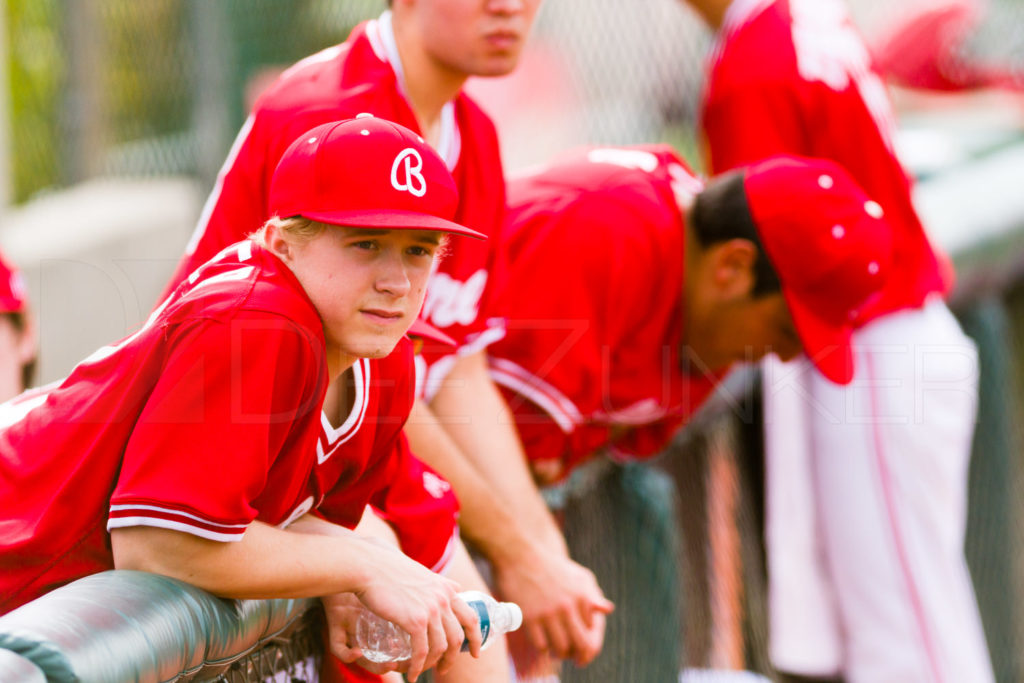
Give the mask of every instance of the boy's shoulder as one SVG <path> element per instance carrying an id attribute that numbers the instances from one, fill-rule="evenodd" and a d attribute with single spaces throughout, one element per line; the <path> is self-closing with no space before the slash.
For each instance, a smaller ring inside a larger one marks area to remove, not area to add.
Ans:
<path id="1" fill-rule="evenodd" d="M 229 321 L 244 312 L 249 317 L 273 316 L 286 318 L 317 337 L 323 337 L 322 324 L 316 310 L 298 280 L 286 265 L 268 251 L 247 238 L 222 250 L 219 254 L 195 271 L 179 286 L 158 311 L 158 315 L 171 324 L 197 318 Z"/>

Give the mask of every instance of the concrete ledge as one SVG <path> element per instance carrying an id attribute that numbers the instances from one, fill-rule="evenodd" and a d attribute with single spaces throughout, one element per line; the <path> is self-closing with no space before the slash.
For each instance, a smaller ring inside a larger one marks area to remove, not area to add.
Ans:
<path id="1" fill-rule="evenodd" d="M 5 215 L 0 233 L 0 249 L 24 271 L 32 309 L 39 324 L 39 384 L 61 378 L 97 348 L 130 334 L 146 319 L 181 256 L 204 199 L 196 183 L 188 178 L 133 180 L 97 180 L 37 200 Z"/>

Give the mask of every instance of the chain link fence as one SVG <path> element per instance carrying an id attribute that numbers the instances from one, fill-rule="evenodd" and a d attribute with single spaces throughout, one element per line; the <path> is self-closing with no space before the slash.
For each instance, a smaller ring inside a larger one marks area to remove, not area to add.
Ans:
<path id="1" fill-rule="evenodd" d="M 209 183 L 222 161 L 248 106 L 252 87 L 263 69 L 286 65 L 341 40 L 358 21 L 378 14 L 382 5 L 375 0 L 217 0 L 146 0 L 7 0 L 6 9 L 11 87 L 9 106 L 13 150 L 12 196 L 17 201 L 99 176 L 194 175 Z"/>
<path id="2" fill-rule="evenodd" d="M 342 39 L 357 22 L 379 15 L 384 0 L 88 0 L 6 0 L 7 64 L 10 81 L 8 109 L 12 134 L 12 195 L 17 202 L 100 175 L 196 175 L 209 184 L 265 75 Z M 675 0 L 551 0 L 542 6 L 519 81 L 538 83 L 531 76 L 543 75 L 539 89 L 510 112 L 494 112 L 510 128 L 505 144 L 509 167 L 515 168 L 546 157 L 553 147 L 589 142 L 620 144 L 662 140 L 674 143 L 699 164 L 693 127 L 701 88 L 703 56 L 711 37 L 690 8 Z M 1017 0 L 991 0 L 982 22 L 966 45 L 973 58 L 1017 64 L 1024 62 L 1024 5 Z M 866 29 L 884 25 L 887 18 L 926 0 L 857 0 L 850 4 Z M 535 130 L 524 145 L 517 144 L 525 126 Z M 507 85 L 477 84 L 485 93 Z"/>

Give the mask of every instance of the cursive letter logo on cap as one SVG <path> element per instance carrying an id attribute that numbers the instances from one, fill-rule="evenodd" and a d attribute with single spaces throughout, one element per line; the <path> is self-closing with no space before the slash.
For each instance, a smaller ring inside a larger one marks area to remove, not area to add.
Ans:
<path id="1" fill-rule="evenodd" d="M 422 197 L 426 191 L 426 182 L 422 173 L 423 161 L 418 151 L 412 148 L 406 148 L 397 155 L 392 166 L 391 175 L 391 183 L 396 190 L 408 192 L 417 197 Z"/>

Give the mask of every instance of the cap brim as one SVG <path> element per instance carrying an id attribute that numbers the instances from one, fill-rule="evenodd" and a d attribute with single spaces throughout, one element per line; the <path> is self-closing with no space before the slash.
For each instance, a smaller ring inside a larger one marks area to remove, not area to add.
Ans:
<path id="1" fill-rule="evenodd" d="M 440 330 L 419 318 L 417 318 L 407 331 L 407 335 L 437 342 L 452 347 L 456 347 L 457 343 L 453 338 Z"/>
<path id="2" fill-rule="evenodd" d="M 807 358 L 830 381 L 842 385 L 850 383 L 854 375 L 854 361 L 851 343 L 852 327 L 848 324 L 836 326 L 826 322 L 816 315 L 803 303 L 784 293 L 790 314 Z"/>
<path id="3" fill-rule="evenodd" d="M 303 211 L 298 214 L 306 218 L 333 225 L 370 228 L 437 231 L 480 239 L 488 239 L 485 235 L 454 222 L 433 215 L 407 211 L 391 210 L 385 211 Z"/>

